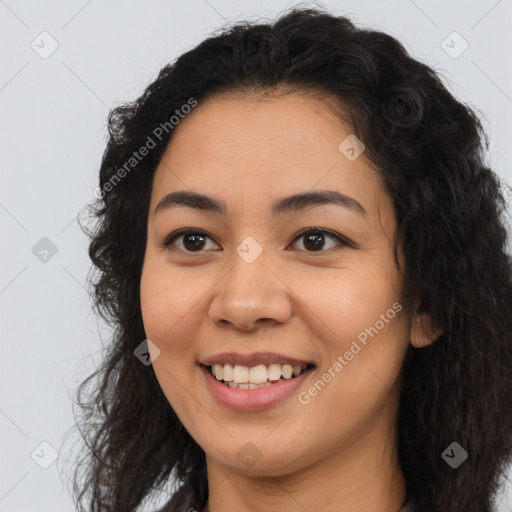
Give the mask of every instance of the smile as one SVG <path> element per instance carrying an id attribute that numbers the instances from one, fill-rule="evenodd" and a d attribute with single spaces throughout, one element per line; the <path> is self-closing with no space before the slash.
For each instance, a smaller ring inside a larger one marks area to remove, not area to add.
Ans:
<path id="1" fill-rule="evenodd" d="M 298 377 L 304 372 L 313 366 L 309 364 L 302 365 L 276 364 L 260 364 L 252 367 L 240 365 L 224 364 L 214 364 L 208 367 L 211 374 L 224 385 L 233 389 L 257 389 L 274 385 L 279 381 L 288 380 Z"/>
<path id="2" fill-rule="evenodd" d="M 304 380 L 308 378 L 317 368 L 312 364 L 298 365 L 279 364 L 275 363 L 269 364 L 258 364 L 254 366 L 216 363 L 212 365 L 199 364 L 199 368 L 204 377 L 206 386 L 213 399 L 220 405 L 229 409 L 248 412 L 262 410 L 277 406 L 289 397 L 297 393 Z"/>

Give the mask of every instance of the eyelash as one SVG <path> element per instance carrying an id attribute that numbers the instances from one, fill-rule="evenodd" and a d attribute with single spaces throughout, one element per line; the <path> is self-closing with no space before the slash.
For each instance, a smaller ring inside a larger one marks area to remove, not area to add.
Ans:
<path id="1" fill-rule="evenodd" d="M 332 250 L 339 250 L 345 247 L 355 248 L 356 247 L 354 243 L 334 232 L 329 230 L 318 228 L 306 228 L 298 232 L 292 241 L 292 245 L 298 240 L 303 237 L 310 234 L 322 234 L 335 239 L 339 242 L 338 246 L 333 247 L 326 250 L 314 251 L 304 251 L 311 255 L 315 256 L 324 254 Z M 186 254 L 199 254 L 206 251 L 203 250 L 195 251 L 184 251 L 171 246 L 175 240 L 186 235 L 191 234 L 199 235 L 214 240 L 203 231 L 199 229 L 188 229 L 183 229 L 169 235 L 163 243 L 158 246 L 173 252 L 178 251 L 184 252 Z"/>

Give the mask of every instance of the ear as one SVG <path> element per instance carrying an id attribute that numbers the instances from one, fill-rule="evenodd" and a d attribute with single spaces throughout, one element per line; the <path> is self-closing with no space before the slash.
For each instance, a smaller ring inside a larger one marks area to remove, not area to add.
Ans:
<path id="1" fill-rule="evenodd" d="M 422 348 L 431 344 L 442 334 L 442 330 L 435 328 L 431 318 L 427 313 L 420 314 L 416 313 L 411 317 L 410 336 L 411 344 L 416 348 Z"/>

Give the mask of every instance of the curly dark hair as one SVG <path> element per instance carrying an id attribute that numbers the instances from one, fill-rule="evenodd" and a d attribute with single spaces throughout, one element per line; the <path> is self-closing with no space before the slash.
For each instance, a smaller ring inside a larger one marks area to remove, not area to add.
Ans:
<path id="1" fill-rule="evenodd" d="M 287 92 L 308 91 L 336 97 L 348 113 L 353 131 L 366 145 L 365 155 L 375 164 L 394 203 L 398 225 L 396 247 L 401 243 L 405 256 L 403 304 L 406 312 L 427 312 L 442 333 L 432 345 L 419 349 L 410 345 L 403 365 L 403 386 L 398 420 L 398 452 L 409 496 L 421 510 L 440 512 L 490 512 L 512 454 L 512 264 L 507 251 L 506 202 L 498 176 L 483 161 L 488 142 L 478 117 L 470 107 L 456 100 L 433 69 L 411 57 L 397 40 L 383 32 L 355 26 L 350 20 L 319 8 L 293 8 L 270 24 L 240 23 L 220 30 L 164 68 L 136 101 L 113 108 L 108 119 L 109 135 L 99 174 L 100 197 L 88 206 L 95 227 L 83 228 L 90 238 L 89 254 L 96 269 L 90 281 L 96 310 L 114 329 L 102 365 L 81 384 L 76 397 L 84 415 L 78 425 L 89 452 L 74 473 L 74 498 L 81 510 L 123 512 L 135 510 L 154 491 L 176 481 L 193 490 L 204 506 L 208 497 L 205 454 L 183 426 L 163 394 L 151 365 L 145 367 L 133 354 L 144 338 L 139 292 L 153 174 L 173 132 L 168 128 L 154 148 L 129 171 L 119 172 L 153 132 L 193 98 L 198 104 L 217 93 L 234 92 L 265 93 L 283 89 Z M 469 454 L 469 460 L 454 470 L 441 458 L 442 451 L 456 440 Z M 82 396 L 89 384 L 94 388 L 85 401 Z M 82 501 L 88 493 L 91 502 L 85 510 Z"/>

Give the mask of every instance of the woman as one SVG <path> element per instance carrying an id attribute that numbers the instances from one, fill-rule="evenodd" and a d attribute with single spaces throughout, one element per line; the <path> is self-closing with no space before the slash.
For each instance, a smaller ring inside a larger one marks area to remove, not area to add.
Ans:
<path id="1" fill-rule="evenodd" d="M 512 449 L 512 314 L 512 273 L 502 215 L 505 205 L 497 176 L 483 163 L 482 128 L 474 112 L 451 96 L 432 69 L 410 57 L 399 42 L 384 33 L 356 28 L 348 19 L 317 10 L 296 8 L 271 25 L 240 24 L 208 39 L 165 68 L 136 102 L 114 109 L 109 118 L 109 139 L 102 163 L 89 256 L 98 270 L 94 298 L 99 310 L 116 329 L 104 365 L 84 382 L 78 398 L 86 413 L 81 429 L 90 449 L 83 479 L 75 475 L 77 502 L 90 493 L 89 511 L 133 511 L 156 489 L 164 489 L 172 499 L 162 510 L 396 511 L 489 512 Z M 87 384 L 101 381 L 87 403 L 80 399 Z M 167 486 L 170 476 L 182 487 L 174 495 Z"/>

